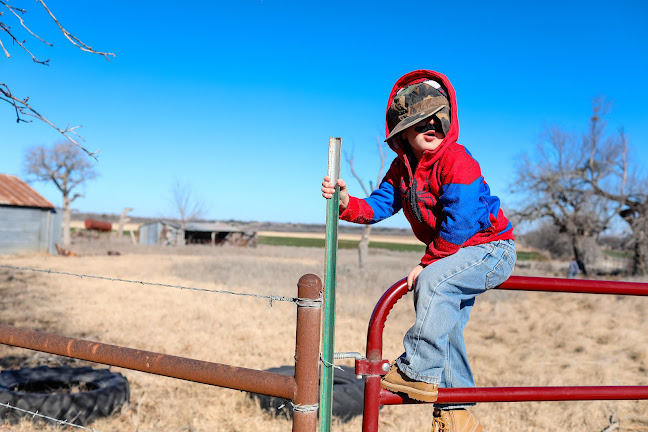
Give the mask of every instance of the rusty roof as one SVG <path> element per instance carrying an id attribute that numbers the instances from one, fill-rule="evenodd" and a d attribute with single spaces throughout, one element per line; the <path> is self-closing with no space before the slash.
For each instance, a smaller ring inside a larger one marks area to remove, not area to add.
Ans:
<path id="1" fill-rule="evenodd" d="M 8 205 L 29 207 L 50 208 L 54 208 L 54 205 L 38 193 L 23 181 L 16 176 L 4 174 L 0 174 L 0 205 Z"/>

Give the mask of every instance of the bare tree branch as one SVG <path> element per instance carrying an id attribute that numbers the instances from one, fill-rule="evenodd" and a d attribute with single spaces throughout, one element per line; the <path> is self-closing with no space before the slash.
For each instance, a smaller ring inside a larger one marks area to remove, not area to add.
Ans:
<path id="1" fill-rule="evenodd" d="M 363 180 L 356 172 L 354 166 L 354 156 L 353 152 L 349 153 L 345 151 L 345 159 L 349 166 L 352 175 L 358 182 L 363 190 L 366 197 L 370 196 L 373 191 L 378 188 L 383 177 L 384 173 L 385 162 L 386 158 L 385 143 L 381 143 L 380 139 L 377 136 L 376 141 L 379 155 L 380 159 L 380 165 L 377 177 L 377 180 L 375 184 L 372 184 L 370 180 L 369 188 L 367 188 Z"/>
<path id="2" fill-rule="evenodd" d="M 538 147 L 534 163 L 525 154 L 516 170 L 513 187 L 515 192 L 525 192 L 525 205 L 516 212 L 517 216 L 531 220 L 549 217 L 561 232 L 568 234 L 572 239 L 576 258 L 581 254 L 578 244 L 581 239 L 598 237 L 619 215 L 628 225 L 632 233 L 629 245 L 634 248 L 633 274 L 648 274 L 648 194 L 645 187 L 648 179 L 641 179 L 630 172 L 629 146 L 626 134 L 621 127 L 616 138 L 605 136 L 605 117 L 610 111 L 611 103 L 598 96 L 592 102 L 592 113 L 586 133 L 578 140 L 554 127 L 547 132 Z"/>
<path id="3" fill-rule="evenodd" d="M 57 25 L 66 38 L 74 45 L 83 51 L 95 54 L 98 54 L 110 61 L 110 56 L 115 57 L 115 53 L 97 51 L 91 47 L 84 43 L 74 36 L 67 31 L 59 22 L 48 7 L 45 4 L 43 0 L 37 0 L 43 7 L 48 13 L 52 19 Z"/>
<path id="4" fill-rule="evenodd" d="M 386 154 L 385 148 L 387 144 L 381 141 L 379 137 L 376 137 L 376 142 L 380 160 L 380 164 L 377 177 L 378 179 L 374 185 L 370 180 L 368 189 L 361 177 L 356 173 L 354 165 L 354 157 L 353 152 L 349 153 L 345 151 L 345 158 L 349 166 L 352 175 L 357 180 L 366 196 L 369 197 L 373 191 L 379 187 L 383 177 L 385 164 Z M 358 246 L 359 267 L 360 271 L 365 271 L 368 258 L 368 249 L 372 225 L 365 225 L 363 228 L 361 239 Z"/>
<path id="5" fill-rule="evenodd" d="M 38 60 L 30 50 L 26 48 L 25 43 L 27 41 L 21 41 L 16 38 L 12 32 L 10 27 L 0 21 L 0 29 L 4 31 L 9 37 L 13 41 L 14 45 L 17 45 L 30 55 L 33 61 L 40 64 L 48 65 L 50 59 L 43 61 Z M 20 22 L 21 26 L 27 30 L 30 34 L 47 45 L 52 46 L 53 45 L 45 41 L 34 33 L 27 27 L 23 19 L 19 14 L 24 14 L 27 10 L 16 8 L 8 4 L 4 1 L 0 0 L 0 4 L 8 9 Z M 2 45 L 7 58 L 11 57 L 8 51 Z"/>
<path id="6" fill-rule="evenodd" d="M 628 243 L 632 248 L 634 253 L 633 260 L 633 274 L 638 275 L 648 274 L 648 205 L 648 194 L 645 187 L 646 179 L 640 179 L 630 173 L 630 162 L 628 158 L 629 145 L 627 136 L 621 127 L 618 138 L 607 148 L 597 150 L 595 158 L 591 160 L 586 175 L 587 180 L 596 194 L 618 204 L 617 213 L 628 225 L 632 233 Z M 610 177 L 616 180 L 616 184 L 603 184 L 603 180 Z M 594 168 L 605 169 L 604 175 L 593 174 Z"/>
<path id="7" fill-rule="evenodd" d="M 354 165 L 354 157 L 353 153 L 350 154 L 345 152 L 345 158 L 349 166 L 351 172 L 354 178 L 357 180 L 366 196 L 369 196 L 371 192 L 368 190 L 364 183 L 364 182 L 360 176 L 355 172 Z"/>
<path id="8" fill-rule="evenodd" d="M 0 99 L 8 103 L 14 107 L 17 118 L 16 122 L 31 122 L 30 120 L 26 120 L 20 115 L 33 117 L 49 125 L 60 133 L 77 146 L 87 154 L 97 160 L 97 155 L 101 150 L 95 152 L 91 152 L 81 145 L 72 135 L 76 136 L 78 140 L 85 141 L 75 130 L 82 126 L 69 127 L 69 126 L 63 129 L 58 127 L 31 107 L 28 102 L 29 98 L 21 99 L 14 96 L 8 86 L 4 83 L 0 83 Z"/>
<path id="9" fill-rule="evenodd" d="M 23 19 L 19 14 L 25 14 L 26 10 L 18 8 L 13 7 L 9 5 L 4 1 L 0 1 L 0 5 L 1 4 L 5 6 L 19 19 L 21 26 L 27 30 L 30 34 L 42 42 L 50 46 L 54 45 L 46 41 L 34 33 L 31 29 L 27 27 Z"/>
<path id="10" fill-rule="evenodd" d="M 0 41 L 0 46 L 5 54 L 7 56 L 5 57 L 10 57 L 10 54 L 9 53 L 4 46 L 3 42 L 2 41 L 1 39 Z"/>
<path id="11" fill-rule="evenodd" d="M 184 230 L 187 222 L 198 219 L 203 215 L 205 211 L 202 200 L 195 197 L 189 183 L 183 182 L 179 179 L 176 178 L 172 188 L 172 201 L 178 213 L 182 229 Z"/>
<path id="12" fill-rule="evenodd" d="M 384 174 L 384 170 L 386 157 L 386 148 L 385 150 L 386 143 L 382 142 L 379 137 L 376 137 L 376 142 L 378 149 L 380 160 L 380 166 L 377 177 L 377 180 L 375 184 L 377 188 L 382 180 Z M 372 189 L 376 189 L 373 186 Z"/>
<path id="13" fill-rule="evenodd" d="M 513 185 L 514 192 L 525 194 L 524 205 L 515 212 L 517 217 L 529 220 L 536 220 L 549 217 L 560 231 L 571 239 L 573 252 L 576 259 L 585 261 L 591 251 L 581 245 L 583 240 L 595 238 L 608 227 L 618 211 L 618 205 L 607 198 L 595 193 L 585 177 L 586 171 L 605 176 L 601 171 L 605 166 L 597 164 L 596 150 L 592 151 L 592 146 L 597 147 L 602 140 L 603 126 L 599 123 L 590 124 L 589 135 L 583 138 L 583 144 L 579 145 L 575 135 L 567 133 L 555 126 L 547 129 L 538 145 L 533 160 L 525 154 L 521 159 L 521 164 L 516 167 Z M 600 123 L 601 105 L 594 105 L 592 118 Z"/>
<path id="14" fill-rule="evenodd" d="M 78 143 L 77 139 L 84 141 L 82 137 L 75 132 L 80 126 L 68 127 L 62 128 L 55 125 L 45 117 L 39 113 L 28 103 L 29 97 L 21 98 L 13 95 L 8 85 L 4 83 L 0 83 L 0 99 L 12 105 L 16 113 L 18 123 L 23 122 L 30 122 L 20 116 L 30 116 L 44 122 L 52 127 L 81 149 L 87 154 L 97 160 L 97 152 L 91 152 Z M 109 60 L 111 56 L 115 57 L 115 53 L 97 51 L 77 38 L 64 28 L 50 10 L 43 0 L 36 0 L 46 11 L 62 33 L 71 43 L 83 51 L 100 55 Z M 10 26 L 0 20 L 0 35 L 4 32 L 9 38 L 13 44 L 18 46 L 28 54 L 34 62 L 45 65 L 49 65 L 49 60 L 40 61 L 25 45 L 26 41 L 17 39 Z M 7 0 L 0 0 L 0 6 L 9 11 L 19 22 L 22 27 L 32 36 L 38 40 L 49 46 L 54 46 L 46 41 L 36 34 L 29 28 L 22 17 L 27 11 L 10 5 Z M 12 56 L 0 38 L 0 46 L 7 59 Z M 4 11 L 0 11 L 0 18 L 4 17 Z"/>

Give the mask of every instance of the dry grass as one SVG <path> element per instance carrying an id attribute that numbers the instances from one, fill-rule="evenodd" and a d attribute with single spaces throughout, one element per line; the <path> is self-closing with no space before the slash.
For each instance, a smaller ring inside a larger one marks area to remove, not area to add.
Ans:
<path id="1" fill-rule="evenodd" d="M 276 301 L 271 308 L 267 301 L 250 298 L 0 269 L 0 322 L 75 337 L 216 362 L 261 369 L 293 363 L 296 306 Z M 571 385 L 647 385 L 648 356 L 646 311 L 648 298 L 492 291 L 479 298 L 465 335 L 478 386 Z M 195 247 L 179 249 L 136 248 L 122 244 L 80 242 L 72 248 L 80 255 L 76 257 L 35 256 L 1 257 L 4 264 L 241 292 L 295 296 L 297 279 L 307 272 L 322 276 L 324 252 L 320 249 L 261 246 L 255 249 Z M 290 421 L 261 411 L 244 393 L 114 368 L 129 378 L 132 399 L 120 414 L 91 424 L 98 431 L 146 432 L 151 431 L 290 431 Z M 612 414 L 619 421 L 617 431 L 648 431 L 646 401 L 482 404 L 474 408 L 486 431 L 600 431 L 609 426 Z M 418 259 L 418 254 L 372 251 L 370 276 L 364 278 L 356 272 L 356 251 L 344 250 L 339 252 L 337 307 L 336 351 L 364 351 L 368 318 L 382 291 L 405 274 Z M 380 418 L 380 431 L 430 430 L 431 406 L 384 406 Z M 385 356 L 392 359 L 402 351 L 401 336 L 414 320 L 411 303 L 407 297 L 392 312 L 385 331 Z M 0 357 L 25 364 L 67 360 L 0 345 Z M 57 429 L 27 422 L 13 426 L 0 426 L 1 430 L 21 431 Z M 361 431 L 360 416 L 348 423 L 333 426 L 339 432 Z M 121 250 L 121 256 L 106 256 L 106 250 Z M 522 269 L 528 275 L 534 269 Z"/>

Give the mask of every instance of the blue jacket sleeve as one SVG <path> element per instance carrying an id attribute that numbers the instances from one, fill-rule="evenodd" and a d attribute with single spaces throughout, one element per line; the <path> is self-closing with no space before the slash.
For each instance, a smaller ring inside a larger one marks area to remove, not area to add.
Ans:
<path id="1" fill-rule="evenodd" d="M 398 212 L 402 208 L 400 194 L 388 180 L 384 179 L 379 186 L 368 198 L 360 199 L 354 197 L 350 197 L 349 205 L 340 216 L 341 219 L 346 221 L 364 224 L 372 224 L 380 221 Z"/>
<path id="2" fill-rule="evenodd" d="M 375 190 L 365 201 L 373 210 L 373 219 L 372 223 L 374 223 L 387 218 L 401 210 L 402 204 L 399 191 L 398 193 L 390 182 L 383 180 L 378 189 Z"/>

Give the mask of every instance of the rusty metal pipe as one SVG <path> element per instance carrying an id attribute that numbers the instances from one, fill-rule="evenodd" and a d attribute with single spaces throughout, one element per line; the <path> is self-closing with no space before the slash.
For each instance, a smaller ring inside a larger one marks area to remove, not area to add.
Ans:
<path id="1" fill-rule="evenodd" d="M 293 399 L 296 391 L 295 379 L 280 374 L 173 356 L 84 340 L 76 339 L 19 328 L 0 325 L 0 343 L 109 365 L 201 383 L 289 399 Z"/>
<path id="2" fill-rule="evenodd" d="M 317 407 L 319 395 L 319 350 L 320 346 L 322 305 L 321 301 L 322 295 L 322 283 L 319 277 L 312 274 L 308 274 L 301 277 L 298 284 L 298 297 L 303 300 L 298 301 L 297 306 L 296 344 L 295 357 L 295 373 L 296 391 L 294 400 L 293 419 L 293 432 L 316 432 L 318 425 L 318 411 Z"/>

